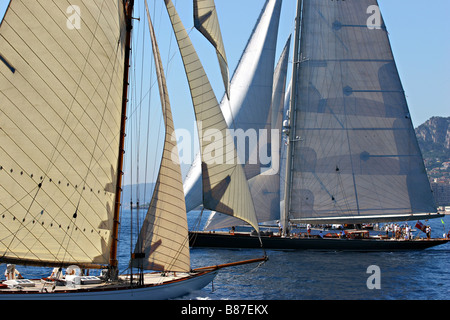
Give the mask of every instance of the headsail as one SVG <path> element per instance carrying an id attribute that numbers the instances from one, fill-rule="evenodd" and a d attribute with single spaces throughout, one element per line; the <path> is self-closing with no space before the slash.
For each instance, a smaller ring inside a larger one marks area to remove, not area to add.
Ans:
<path id="1" fill-rule="evenodd" d="M 256 23 L 236 70 L 232 78 L 230 88 L 231 96 L 229 101 L 225 96 L 221 102 L 220 106 L 229 129 L 240 130 L 244 131 L 253 130 L 258 134 L 260 129 L 265 129 L 269 123 L 267 121 L 272 98 L 273 75 L 279 22 L 281 10 L 281 0 L 267 0 Z M 193 210 L 201 204 L 201 183 L 202 185 L 200 155 L 197 154 L 184 183 L 187 211 Z M 261 173 L 261 166 L 258 158 L 255 164 L 249 164 L 249 155 L 258 152 L 256 143 L 241 162 L 246 164 L 244 168 L 247 180 Z"/>
<path id="2" fill-rule="evenodd" d="M 166 129 L 163 153 L 159 172 L 153 196 L 136 245 L 135 254 L 135 259 L 132 259 L 132 266 L 144 269 L 163 271 L 179 271 L 188 272 L 190 268 L 190 261 L 188 231 L 184 196 L 179 161 L 173 157 L 178 156 L 177 144 L 171 138 L 174 132 L 174 126 L 166 82 L 155 34 L 148 8 L 147 1 L 145 1 L 158 81 L 162 108 Z"/>
<path id="3" fill-rule="evenodd" d="M 270 148 L 272 161 L 270 167 L 266 171 L 255 177 L 249 180 L 250 189 L 254 203 L 257 217 L 259 222 L 266 222 L 280 219 L 280 177 L 283 172 L 281 170 L 281 149 L 282 145 L 281 136 L 283 117 L 284 117 L 285 97 L 290 41 L 289 36 L 274 73 L 274 80 L 272 102 L 268 118 L 267 132 L 269 133 L 273 130 L 272 134 L 277 134 L 271 138 Z M 234 226 L 242 224 L 242 221 L 236 221 L 218 213 L 211 214 L 205 227 L 205 230 L 215 229 Z"/>
<path id="4" fill-rule="evenodd" d="M 219 21 L 214 0 L 194 0 L 194 24 L 197 30 L 201 32 L 216 49 L 218 59 L 225 88 L 226 96 L 230 99 L 229 69 L 225 49 L 222 38 Z"/>
<path id="5" fill-rule="evenodd" d="M 110 256 L 110 247 L 118 161 L 124 67 L 124 47 L 125 27 L 123 2 L 115 0 L 61 2 L 14 0 L 10 5 L 0 29 L 0 98 L 2 102 L 0 113 L 0 252 L 1 260 L 42 265 L 85 264 L 108 264 Z"/>
<path id="6" fill-rule="evenodd" d="M 429 213 L 436 212 L 427 176 L 410 117 L 405 96 L 390 46 L 387 31 L 375 0 L 347 1 L 303 0 L 300 48 L 294 58 L 298 69 L 295 75 L 295 100 L 291 138 L 292 164 L 289 215 L 302 221 L 337 223 L 341 222 L 402 221 L 427 217 Z"/>
<path id="7" fill-rule="evenodd" d="M 202 164 L 203 205 L 206 209 L 219 211 L 229 215 L 237 217 L 247 222 L 259 230 L 252 199 L 242 165 L 238 163 L 237 155 L 234 144 L 214 93 L 205 72 L 187 33 L 171 1 L 165 0 L 166 5 L 172 24 L 184 64 L 190 88 L 199 132 Z"/>

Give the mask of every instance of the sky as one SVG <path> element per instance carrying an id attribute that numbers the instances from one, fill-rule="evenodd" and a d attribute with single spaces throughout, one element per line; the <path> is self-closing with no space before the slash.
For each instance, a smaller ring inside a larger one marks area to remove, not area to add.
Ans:
<path id="1" fill-rule="evenodd" d="M 389 34 L 392 48 L 407 99 L 414 127 L 418 126 L 433 116 L 450 117 L 450 20 L 448 16 L 450 12 L 450 0 L 378 0 Z M 194 114 L 185 74 L 163 0 L 148 0 L 160 48 L 167 79 L 175 125 L 177 129 L 184 129 L 191 133 L 195 142 L 196 131 Z M 261 0 L 215 0 L 231 75 L 240 58 L 265 1 Z M 132 79 L 133 87 L 128 128 L 129 136 L 136 135 L 139 130 L 140 120 L 148 116 L 147 112 L 138 107 L 147 104 L 147 98 L 151 97 L 152 104 L 159 102 L 158 91 L 154 77 L 150 75 L 152 68 L 147 58 L 152 50 L 147 39 L 144 46 L 138 46 L 133 49 Z M 219 101 L 223 98 L 224 89 L 214 48 L 193 27 L 192 0 L 173 0 L 175 5 L 201 59 Z M 282 13 L 280 21 L 277 59 L 290 33 L 294 33 L 294 20 L 297 0 L 283 0 Z M 144 0 L 136 0 L 134 16 L 140 20 L 135 20 L 134 35 L 135 42 L 140 42 L 149 35 L 145 21 Z M 159 148 L 163 130 L 160 107 L 155 107 L 150 115 L 152 128 L 156 129 L 149 141 L 149 149 Z M 0 18 L 1 20 L 10 0 L 0 0 Z M 145 152 L 141 144 L 129 147 Z M 196 147 L 192 148 L 190 157 L 195 157 Z M 159 153 L 150 153 L 155 160 L 159 157 Z M 154 165 L 152 170 L 156 172 L 158 166 Z M 187 170 L 185 165 L 183 172 Z"/>
<path id="2" fill-rule="evenodd" d="M 450 21 L 448 17 L 450 10 L 450 0 L 378 0 L 388 30 L 394 55 L 407 98 L 415 128 L 433 116 L 450 116 Z M 235 68 L 261 9 L 264 4 L 264 0 L 215 0 L 218 12 L 231 73 Z M 280 53 L 288 36 L 294 29 L 294 17 L 296 5 L 296 0 L 284 0 L 280 24 L 278 48 Z M 193 26 L 191 1 L 183 0 L 174 1 L 182 18 L 185 27 L 189 30 Z M 198 52 L 202 50 L 211 53 L 207 43 L 198 37 L 198 32 L 194 30 L 191 35 Z M 219 75 L 213 85 L 220 101 L 223 93 Z M 217 67 L 212 59 L 212 68 L 208 75 L 212 75 Z M 167 20 L 167 15 L 164 11 L 162 19 Z"/>

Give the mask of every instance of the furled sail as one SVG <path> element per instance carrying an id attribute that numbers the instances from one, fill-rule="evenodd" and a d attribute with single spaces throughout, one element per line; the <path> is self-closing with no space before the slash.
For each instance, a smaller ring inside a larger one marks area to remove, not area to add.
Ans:
<path id="1" fill-rule="evenodd" d="M 144 269 L 162 271 L 175 271 L 190 272 L 190 259 L 187 220 L 180 165 L 179 160 L 172 158 L 178 156 L 177 144 L 171 138 L 174 132 L 174 126 L 166 82 L 155 34 L 152 24 L 146 0 L 146 6 L 149 28 L 151 37 L 162 108 L 166 129 L 163 154 L 153 196 L 136 245 L 135 254 L 135 259 L 132 259 L 132 266 Z"/>
<path id="2" fill-rule="evenodd" d="M 170 0 L 165 0 L 167 9 L 175 34 L 183 61 L 191 92 L 199 132 L 201 156 L 203 199 L 203 205 L 206 209 L 218 211 L 244 220 L 259 230 L 252 199 L 242 165 L 238 163 L 237 155 L 233 141 L 215 95 L 200 61 L 174 6 Z"/>
<path id="3" fill-rule="evenodd" d="M 214 0 L 194 0 L 194 22 L 195 28 L 201 32 L 215 48 L 216 50 L 219 63 L 227 97 L 230 98 L 229 77 L 229 71 L 224 44 L 223 43 L 221 31 L 215 4 Z"/>
<path id="4" fill-rule="evenodd" d="M 281 138 L 282 122 L 284 116 L 285 98 L 290 41 L 290 36 L 283 50 L 274 73 L 274 80 L 272 102 L 268 118 L 267 132 L 270 133 L 273 129 L 274 136 L 270 147 L 272 161 L 270 167 L 266 171 L 248 181 L 253 200 L 258 220 L 261 223 L 280 219 L 280 189 L 281 149 L 282 143 Z M 225 216 L 219 213 L 212 213 L 208 219 L 205 230 L 209 230 L 240 225 L 242 222 Z"/>
<path id="5" fill-rule="evenodd" d="M 265 129 L 269 123 L 267 121 L 272 98 L 273 74 L 274 70 L 278 28 L 281 10 L 281 0 L 267 0 L 256 23 L 255 27 L 244 51 L 237 68 L 232 78 L 230 88 L 231 96 L 229 101 L 225 96 L 221 102 L 220 106 L 228 128 L 245 132 L 255 131 L 259 135 L 259 129 Z M 184 183 L 187 210 L 190 211 L 200 206 L 202 198 L 202 183 L 200 154 L 197 154 Z M 259 152 L 254 148 L 259 144 L 256 143 L 251 151 L 248 147 L 246 158 L 240 161 L 245 164 L 245 171 L 247 180 L 261 173 L 261 165 L 258 158 L 252 165 L 249 160 L 250 155 Z"/>
<path id="6" fill-rule="evenodd" d="M 294 58 L 297 64 L 293 129 L 290 139 L 294 140 L 291 155 L 293 159 L 291 177 L 289 214 L 301 221 L 316 222 L 335 222 L 402 221 L 427 217 L 429 213 L 436 212 L 427 176 L 410 117 L 405 96 L 390 46 L 387 31 L 376 0 L 344 1 L 314 0 L 304 0 L 303 5 L 300 49 Z"/>
<path id="7" fill-rule="evenodd" d="M 42 265 L 87 264 L 105 264 L 109 262 L 118 161 L 124 75 L 124 41 L 125 33 L 124 6 L 122 1 L 112 0 L 97 1 L 75 0 L 70 2 L 38 0 L 12 0 L 0 28 L 0 176 L 0 260 Z"/>

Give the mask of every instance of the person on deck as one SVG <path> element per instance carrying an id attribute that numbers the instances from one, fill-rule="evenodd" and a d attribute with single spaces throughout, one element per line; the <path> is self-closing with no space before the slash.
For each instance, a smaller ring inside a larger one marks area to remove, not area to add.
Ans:
<path id="1" fill-rule="evenodd" d="M 409 225 L 407 223 L 405 231 L 405 238 L 406 240 L 410 240 L 411 238 L 411 229 Z"/>
<path id="2" fill-rule="evenodd" d="M 6 267 L 5 274 L 6 280 L 12 280 L 19 279 L 23 279 L 23 278 L 20 272 L 17 270 L 15 265 L 13 264 L 7 264 L 7 269 Z"/>
<path id="3" fill-rule="evenodd" d="M 431 237 L 431 227 L 429 226 L 427 226 L 425 230 L 426 230 L 427 239 L 430 239 Z"/>

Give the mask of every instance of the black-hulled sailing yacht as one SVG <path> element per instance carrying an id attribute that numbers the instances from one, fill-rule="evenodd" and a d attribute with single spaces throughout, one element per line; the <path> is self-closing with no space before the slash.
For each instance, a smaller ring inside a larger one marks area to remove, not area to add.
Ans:
<path id="1" fill-rule="evenodd" d="M 299 0 L 296 18 L 296 31 L 294 39 L 293 74 L 287 99 L 288 109 L 283 128 L 286 154 L 279 154 L 286 162 L 281 166 L 280 207 L 266 206 L 256 214 L 267 215 L 267 210 L 278 211 L 284 233 L 280 236 L 261 236 L 264 248 L 339 250 L 407 250 L 422 249 L 446 243 L 448 239 L 394 239 L 381 236 L 372 237 L 366 232 L 348 232 L 345 236 L 332 233 L 327 237 L 295 236 L 287 234 L 290 224 L 307 224 L 320 225 L 395 222 L 439 218 L 412 123 L 403 89 L 395 63 L 386 28 L 376 0 L 346 1 L 312 0 Z M 250 248 L 260 245 L 250 233 L 191 232 L 191 246 Z M 227 227 L 239 225 L 235 220 L 228 224 L 215 221 L 213 217 L 207 226 Z M 255 199 L 255 208 L 262 204 L 265 199 Z M 239 114 L 232 124 L 239 126 Z M 268 190 L 256 185 L 261 194 Z M 234 93 L 232 80 L 230 94 L 232 100 Z M 271 106 L 283 110 L 282 105 Z M 242 104 L 241 109 L 250 107 Z"/>

